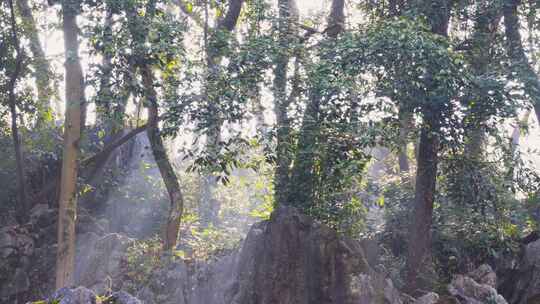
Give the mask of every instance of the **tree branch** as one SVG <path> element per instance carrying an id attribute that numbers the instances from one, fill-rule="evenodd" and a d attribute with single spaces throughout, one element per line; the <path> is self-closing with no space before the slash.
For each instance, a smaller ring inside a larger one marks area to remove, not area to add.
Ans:
<path id="1" fill-rule="evenodd" d="M 149 125 L 145 124 L 134 129 L 129 132 L 125 135 L 119 139 L 108 145 L 102 150 L 92 156 L 85 159 L 81 161 L 81 166 L 86 166 L 90 164 L 103 157 L 106 157 L 112 153 L 116 149 L 140 133 L 146 130 Z"/>
<path id="2" fill-rule="evenodd" d="M 236 25 L 244 0 L 229 0 L 229 8 L 224 18 L 218 23 L 217 27 L 218 31 L 220 29 L 225 29 L 229 31 L 232 31 Z"/>

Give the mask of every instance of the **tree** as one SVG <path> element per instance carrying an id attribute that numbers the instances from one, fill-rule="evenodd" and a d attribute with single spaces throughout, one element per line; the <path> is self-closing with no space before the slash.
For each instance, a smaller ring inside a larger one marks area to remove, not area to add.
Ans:
<path id="1" fill-rule="evenodd" d="M 22 52 L 18 36 L 18 30 L 15 15 L 14 5 L 12 0 L 8 1 L 10 10 L 11 32 L 11 43 L 16 55 L 14 65 L 14 69 L 11 73 L 8 85 L 8 91 L 9 93 L 8 102 L 11 115 L 11 131 L 15 150 L 16 164 L 16 171 L 18 206 L 17 216 L 20 222 L 23 223 L 28 219 L 30 208 L 29 202 L 27 197 L 24 173 L 24 161 L 23 150 L 18 125 L 17 105 L 16 86 L 21 74 L 24 54 Z"/>
<path id="2" fill-rule="evenodd" d="M 148 126 L 146 129 L 150 144 L 151 150 L 164 183 L 169 196 L 170 204 L 166 225 L 163 231 L 164 251 L 174 250 L 176 247 L 181 219 L 183 213 L 184 201 L 178 178 L 167 154 L 166 149 L 161 136 L 159 126 L 159 114 L 158 95 L 155 89 L 154 82 L 154 77 L 152 69 L 152 64 L 158 56 L 154 57 L 150 54 L 146 53 L 144 47 L 145 43 L 151 43 L 148 37 L 152 25 L 156 25 L 161 21 L 156 13 L 156 1 L 148 1 L 144 7 L 145 12 L 144 16 L 140 16 L 137 12 L 138 7 L 135 5 L 128 5 L 127 10 L 129 31 L 131 36 L 133 49 L 137 50 L 132 61 L 134 65 L 133 68 L 138 71 L 142 79 L 144 104 L 148 110 Z M 174 58 L 174 52 L 167 54 L 167 46 L 162 55 L 165 57 Z"/>
<path id="3" fill-rule="evenodd" d="M 226 88 L 221 87 L 222 83 L 219 80 L 223 73 L 220 64 L 232 39 L 233 41 L 232 32 L 236 26 L 244 1 L 245 0 L 230 0 L 228 3 L 228 9 L 226 14 L 222 18 L 218 13 L 215 22 L 216 25 L 212 28 L 208 28 L 208 19 L 206 16 L 204 25 L 205 37 L 206 73 L 203 96 L 207 101 L 206 118 L 205 123 L 207 125 L 204 131 L 206 138 L 206 146 L 208 157 L 214 161 L 217 161 L 222 139 L 221 134 L 224 121 L 219 106 L 223 101 L 222 94 L 225 93 Z M 214 192 L 217 186 L 217 177 L 211 174 L 212 168 L 209 168 L 208 172 L 202 177 L 201 192 L 199 203 L 199 214 L 202 227 L 207 227 L 210 223 L 215 224 L 216 219 L 219 212 L 219 203 L 215 197 Z M 205 1 L 205 13 L 208 9 L 208 3 Z"/>
<path id="4" fill-rule="evenodd" d="M 66 108 L 64 128 L 63 152 L 58 209 L 59 208 L 57 241 L 58 245 L 56 263 L 56 287 L 60 288 L 73 284 L 75 249 L 75 228 L 77 209 L 77 189 L 79 146 L 81 135 L 81 129 L 84 124 L 84 105 L 85 101 L 84 90 L 84 80 L 79 57 L 79 50 L 77 17 L 80 3 L 76 0 L 64 0 L 62 4 L 62 27 L 64 35 L 66 93 Z"/>
<path id="5" fill-rule="evenodd" d="M 531 102 L 536 114 L 537 121 L 540 121 L 540 81 L 537 74 L 531 66 L 525 52 L 520 31 L 520 24 L 519 20 L 518 7 L 522 2 L 519 0 L 505 0 L 503 3 L 503 11 L 505 31 L 506 41 L 506 51 L 511 63 L 511 70 L 516 76 L 515 78 L 523 84 L 523 88 Z"/>
<path id="6" fill-rule="evenodd" d="M 275 200 L 278 205 L 289 204 L 288 190 L 291 186 L 289 183 L 289 172 L 292 159 L 291 150 L 292 149 L 290 120 L 288 116 L 288 108 L 292 101 L 287 94 L 288 85 L 287 84 L 288 67 L 290 59 L 291 48 L 295 48 L 296 38 L 297 32 L 295 23 L 298 22 L 298 15 L 295 0 L 280 0 L 278 3 L 279 20 L 278 21 L 278 45 L 274 73 L 273 87 L 274 101 L 274 111 L 276 115 L 276 165 L 274 181 L 275 185 Z M 297 88 L 291 88 L 291 96 L 296 93 Z"/>
<path id="7" fill-rule="evenodd" d="M 326 146 L 328 143 L 321 139 L 321 130 L 323 123 L 321 104 L 324 104 L 326 100 L 323 100 L 323 92 L 326 88 L 320 85 L 317 81 L 325 82 L 317 78 L 325 76 L 314 76 L 315 80 L 309 90 L 309 101 L 304 112 L 297 145 L 296 154 L 294 158 L 294 166 L 291 170 L 291 179 L 294 180 L 294 186 L 291 187 L 288 200 L 293 204 L 297 206 L 308 206 L 318 200 L 315 193 L 317 185 L 315 169 L 318 150 Z M 345 28 L 344 2 L 340 0 L 332 0 L 331 10 L 327 22 L 327 27 L 324 31 L 329 41 L 335 40 L 337 37 Z M 330 60 L 334 54 L 330 52 L 321 54 L 322 60 Z"/>
<path id="8" fill-rule="evenodd" d="M 32 55 L 32 60 L 31 62 L 34 67 L 34 74 L 36 81 L 37 94 L 38 120 L 38 125 L 44 121 L 52 119 L 52 100 L 57 97 L 58 92 L 53 83 L 52 78 L 52 71 L 49 62 L 41 45 L 38 33 L 39 33 L 32 11 L 32 9 L 29 5 L 28 0 L 17 0 L 16 3 L 20 13 L 23 23 L 24 34 L 29 40 L 30 44 L 29 44 Z"/>
<path id="9" fill-rule="evenodd" d="M 415 190 L 414 204 L 409 233 L 409 246 L 407 254 L 407 289 L 414 292 L 419 286 L 421 273 L 430 261 L 431 229 L 433 218 L 433 211 L 437 173 L 439 147 L 440 141 L 439 136 L 441 124 L 441 116 L 437 108 L 429 112 L 425 110 L 422 114 L 424 120 L 420 129 Z M 451 5 L 450 1 L 444 0 L 426 1 L 420 4 L 424 14 L 427 18 L 433 33 L 445 37 L 447 36 L 448 24 L 450 16 Z M 433 80 L 432 86 L 437 86 L 437 81 Z M 427 74 L 428 79 L 434 76 Z"/>

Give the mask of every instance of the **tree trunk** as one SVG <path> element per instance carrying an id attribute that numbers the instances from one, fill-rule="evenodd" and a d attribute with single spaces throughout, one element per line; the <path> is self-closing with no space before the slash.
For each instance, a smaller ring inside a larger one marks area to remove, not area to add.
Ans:
<path id="1" fill-rule="evenodd" d="M 315 203 L 316 195 L 316 184 L 317 182 L 315 173 L 316 155 L 318 147 L 323 147 L 327 144 L 320 141 L 321 116 L 320 109 L 322 98 L 317 88 L 310 90 L 310 98 L 304 114 L 297 147 L 297 153 L 294 162 L 295 164 L 291 175 L 294 185 L 289 192 L 288 202 L 296 206 L 307 207 Z M 345 23 L 344 6 L 343 0 L 333 0 L 330 13 L 328 19 L 327 29 L 325 31 L 329 39 L 334 39 L 343 31 Z"/>
<path id="2" fill-rule="evenodd" d="M 52 74 L 49 62 L 41 45 L 39 38 L 39 32 L 37 28 L 35 20 L 32 14 L 32 10 L 27 0 L 17 0 L 16 3 L 22 19 L 24 32 L 29 41 L 29 46 L 32 53 L 32 64 L 35 70 L 34 74 L 36 81 L 37 95 L 38 121 L 38 125 L 44 122 L 48 117 L 52 118 L 52 104 L 51 100 L 58 97 L 58 93 L 50 78 Z"/>
<path id="3" fill-rule="evenodd" d="M 411 130 L 413 115 L 412 117 L 412 113 L 404 113 L 402 109 L 400 109 L 400 128 L 399 132 L 400 148 L 398 152 L 398 161 L 399 169 L 400 173 L 409 173 L 410 169 L 408 153 L 408 145 L 409 141 L 408 137 Z"/>
<path id="4" fill-rule="evenodd" d="M 293 28 L 292 23 L 296 21 L 297 17 L 294 11 L 295 5 L 294 0 L 278 0 L 279 18 L 279 34 L 278 51 L 274 73 L 273 87 L 274 101 L 274 111 L 276 115 L 277 142 L 276 155 L 276 169 L 274 178 L 275 190 L 275 200 L 278 205 L 288 204 L 289 169 L 292 159 L 290 151 L 291 150 L 290 133 L 290 122 L 287 111 L 290 102 L 287 96 L 287 78 L 288 70 L 290 45 Z"/>
<path id="5" fill-rule="evenodd" d="M 424 121 L 422 126 L 418 151 L 415 191 L 414 206 L 412 216 L 410 219 L 409 238 L 406 269 L 407 271 L 407 284 L 406 289 L 413 294 L 421 284 L 421 276 L 430 265 L 431 257 L 431 230 L 433 218 L 433 207 L 437 173 L 439 141 L 438 134 L 440 130 L 438 126 L 437 113 L 424 113 Z M 428 18 L 433 33 L 443 36 L 447 36 L 448 25 L 450 16 L 450 5 L 449 0 L 444 0 L 432 1 L 422 0 L 423 10 L 424 15 Z M 434 118 L 430 121 L 425 120 L 430 116 Z"/>
<path id="6" fill-rule="evenodd" d="M 512 62 L 512 71 L 516 74 L 518 78 L 524 85 L 524 91 L 530 98 L 535 111 L 537 121 L 540 122 L 540 81 L 536 73 L 529 63 L 525 53 L 520 32 L 520 27 L 518 11 L 518 6 L 521 1 L 517 0 L 505 0 L 503 6 L 503 10 L 505 29 L 507 52 Z"/>
<path id="7" fill-rule="evenodd" d="M 77 185 L 79 145 L 81 134 L 84 98 L 84 83 L 82 71 L 78 55 L 79 44 L 77 39 L 79 29 L 76 22 L 77 8 L 76 3 L 65 1 L 62 8 L 65 52 L 66 105 L 64 141 L 59 199 L 58 236 L 58 245 L 56 263 L 56 289 L 73 284 L 73 280 L 75 249 L 75 227 L 77 207 Z"/>
<path id="8" fill-rule="evenodd" d="M 472 49 L 467 53 L 473 72 L 476 76 L 481 77 L 487 73 L 492 60 L 491 54 L 497 31 L 497 26 L 500 20 L 500 9 L 499 4 L 495 2 L 491 3 L 485 3 L 481 2 L 477 4 L 477 14 L 475 18 L 474 30 L 471 38 L 472 44 Z M 477 122 L 466 135 L 467 139 L 465 147 L 465 154 L 469 159 L 476 160 L 481 160 L 483 155 L 483 150 L 486 137 L 485 131 L 482 125 L 488 117 L 471 117 L 472 120 Z M 489 92 L 485 92 L 477 98 L 483 99 L 478 104 L 484 104 L 490 101 L 485 99 Z"/>
<path id="9" fill-rule="evenodd" d="M 437 134 L 438 130 L 432 130 L 425 124 L 421 131 L 419 147 L 419 151 L 417 167 L 415 191 L 415 201 L 411 221 L 409 235 L 409 246 L 407 258 L 407 290 L 414 292 L 418 288 L 419 282 L 419 276 L 423 271 L 426 265 L 430 260 L 431 229 L 432 223 L 433 206 L 437 172 L 439 140 Z"/>
<path id="10" fill-rule="evenodd" d="M 206 132 L 207 139 L 206 145 L 208 153 L 211 158 L 217 159 L 219 151 L 219 143 L 221 140 L 221 130 L 223 123 L 219 110 L 216 106 L 220 104 L 220 96 L 215 92 L 219 92 L 220 88 L 215 86 L 219 77 L 220 70 L 219 68 L 222 58 L 220 47 L 214 47 L 215 43 L 209 43 L 216 39 L 223 39 L 219 36 L 233 31 L 236 26 L 244 0 L 229 0 L 227 14 L 222 18 L 218 17 L 216 24 L 209 41 L 205 41 L 206 50 L 207 72 L 208 75 L 206 81 L 204 94 L 209 101 L 209 115 L 213 120 L 211 125 Z M 201 221 L 201 225 L 205 227 L 212 223 L 216 225 L 220 207 L 220 202 L 215 197 L 214 193 L 217 187 L 217 178 L 210 172 L 201 177 L 201 193 L 199 203 L 199 214 Z M 207 20 L 206 18 L 205 29 L 205 34 L 207 31 Z"/>
<path id="11" fill-rule="evenodd" d="M 15 69 L 10 76 L 8 86 L 9 96 L 8 98 L 11 117 L 11 129 L 14 146 L 16 162 L 17 197 L 17 218 L 21 224 L 27 221 L 30 208 L 27 197 L 24 173 L 24 161 L 22 144 L 17 123 L 17 108 L 16 110 L 17 99 L 15 91 L 17 81 L 21 71 L 23 58 L 21 53 L 18 35 L 17 31 L 18 31 L 15 17 L 15 13 L 13 4 L 13 0 L 9 0 L 9 2 L 11 21 L 12 43 L 16 51 L 16 56 Z"/>
<path id="12" fill-rule="evenodd" d="M 163 141 L 161 137 L 159 128 L 157 95 L 153 86 L 154 78 L 151 70 L 148 65 L 144 65 L 141 69 L 141 74 L 143 82 L 148 111 L 148 122 L 147 133 L 153 155 L 169 195 L 170 203 L 169 213 L 163 237 L 164 243 L 164 251 L 174 250 L 176 247 L 178 236 L 184 205 L 183 197 L 178 180 L 173 167 L 167 155 Z"/>

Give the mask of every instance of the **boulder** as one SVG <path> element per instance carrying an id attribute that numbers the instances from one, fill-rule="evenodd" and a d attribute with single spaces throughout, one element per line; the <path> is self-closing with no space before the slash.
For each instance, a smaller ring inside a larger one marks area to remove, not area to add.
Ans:
<path id="1" fill-rule="evenodd" d="M 142 302 L 128 293 L 124 291 L 119 291 L 114 293 L 110 296 L 110 300 L 107 302 L 110 302 L 116 304 L 142 304 Z"/>
<path id="2" fill-rule="evenodd" d="M 502 304 L 507 304 L 506 300 L 501 296 L 494 287 L 496 284 L 496 277 L 492 269 L 487 265 L 483 265 L 466 275 L 456 275 L 448 287 L 448 290 L 451 295 L 458 299 L 461 304 L 481 304 L 485 303 Z"/>
<path id="3" fill-rule="evenodd" d="M 39 301 L 39 303 L 52 304 L 142 304 L 143 302 L 124 291 L 115 292 L 108 297 L 99 298 L 94 291 L 81 286 L 70 288 L 66 287 L 56 290 L 46 301 Z"/>
<path id="4" fill-rule="evenodd" d="M 96 304 L 96 295 L 93 291 L 88 289 L 84 287 L 78 287 L 73 289 L 65 287 L 57 290 L 53 294 L 48 300 L 47 303 L 52 304 L 52 303 L 63 304 Z"/>
<path id="5" fill-rule="evenodd" d="M 122 274 L 122 262 L 124 261 L 127 249 L 133 240 L 120 234 L 112 233 L 101 237 L 94 233 L 87 233 L 79 237 L 78 241 L 76 261 L 75 282 L 79 285 L 85 286 L 93 290 L 98 293 L 104 293 L 112 287 L 114 288 L 117 282 L 119 285 Z"/>
<path id="6" fill-rule="evenodd" d="M 468 274 L 472 279 L 478 283 L 487 285 L 492 287 L 495 288 L 497 287 L 497 278 L 496 274 L 492 268 L 487 264 L 483 264 L 473 271 Z"/>
<path id="7" fill-rule="evenodd" d="M 523 248 L 522 256 L 516 268 L 507 275 L 504 281 L 499 288 L 504 296 L 508 299 L 509 303 L 514 304 L 535 304 L 540 303 L 540 240 L 536 240 L 536 241 L 526 244 Z"/>
<path id="8" fill-rule="evenodd" d="M 48 227 L 56 223 L 57 213 L 55 209 L 51 209 L 47 204 L 36 204 L 30 211 L 30 222 L 37 227 L 42 228 Z"/>
<path id="9" fill-rule="evenodd" d="M 313 220 L 290 207 L 281 207 L 276 210 L 268 221 L 256 224 L 251 229 L 242 247 L 234 282 L 229 293 L 230 297 L 225 303 L 238 304 L 268 304 L 272 303 L 289 304 L 309 304 L 313 303 L 326 304 L 334 303 L 345 304 L 353 304 L 401 303 L 399 293 L 388 280 L 378 277 L 370 268 L 359 243 L 340 235 L 334 230 Z"/>
<path id="10" fill-rule="evenodd" d="M 412 303 L 414 304 L 437 304 L 439 301 L 439 295 L 435 293 L 431 292 L 430 292 L 426 294 L 417 299 Z"/>
<path id="11" fill-rule="evenodd" d="M 186 265 L 181 261 L 170 261 L 172 262 L 165 263 L 162 268 L 155 270 L 145 286 L 142 286 L 136 294 L 144 303 L 178 304 L 187 304 L 188 294 L 190 290 L 190 277 Z M 136 288 L 138 286 L 131 286 Z"/>
<path id="12" fill-rule="evenodd" d="M 363 304 L 374 303 L 403 304 L 402 296 L 398 290 L 393 285 L 392 281 L 374 273 L 370 275 L 361 274 L 352 278 L 350 285 L 351 291 L 351 296 L 347 303 L 359 303 Z"/>

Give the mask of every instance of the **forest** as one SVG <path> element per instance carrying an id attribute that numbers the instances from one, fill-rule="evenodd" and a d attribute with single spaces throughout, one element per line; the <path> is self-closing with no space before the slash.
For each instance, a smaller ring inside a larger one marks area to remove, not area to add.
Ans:
<path id="1" fill-rule="evenodd" d="M 540 0 L 0 0 L 0 304 L 525 304 L 540 304 Z"/>

